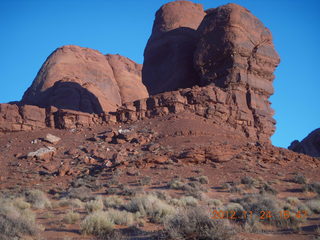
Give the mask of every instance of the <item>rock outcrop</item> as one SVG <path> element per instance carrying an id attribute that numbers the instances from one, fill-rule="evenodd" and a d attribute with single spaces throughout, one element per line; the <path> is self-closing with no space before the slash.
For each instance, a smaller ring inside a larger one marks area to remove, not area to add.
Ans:
<path id="1" fill-rule="evenodd" d="M 114 77 L 117 82 L 119 88 L 121 100 L 122 103 L 131 102 L 140 99 L 148 97 L 148 93 L 146 88 L 141 82 L 141 77 L 142 65 L 138 64 L 131 60 L 127 58 L 120 55 L 115 55 L 107 54 L 106 57 L 113 71 Z"/>
<path id="2" fill-rule="evenodd" d="M 43 107 L 34 109 L 38 114 L 37 120 L 31 120 L 25 116 L 25 110 L 33 106 L 2 105 L 0 109 L 0 131 L 31 129 L 37 127 L 71 128 L 90 125 L 95 123 L 102 124 L 110 121 L 127 122 L 169 114 L 190 113 L 209 119 L 212 123 L 256 141 L 268 142 L 275 129 L 275 123 L 268 99 L 273 92 L 273 73 L 279 62 L 279 57 L 274 48 L 270 31 L 254 16 L 247 9 L 235 4 L 229 4 L 204 12 L 201 5 L 185 1 L 176 1 L 164 5 L 157 11 L 152 33 L 145 50 L 145 59 L 142 71 L 142 79 L 152 96 L 148 98 L 146 89 L 141 82 L 141 66 L 126 58 L 118 55 L 104 55 L 94 50 L 72 46 L 66 46 L 58 49 L 48 58 L 32 85 L 25 94 L 22 103 L 36 105 Z M 2 109 L 9 109 L 9 113 Z M 94 115 L 86 113 L 99 113 Z"/>
<path id="3" fill-rule="evenodd" d="M 297 140 L 293 141 L 289 147 L 288 148 L 288 149 L 296 152 L 301 153 L 315 157 L 320 157 L 320 128 L 318 128 L 310 133 L 309 135 L 300 142 Z"/>
<path id="4" fill-rule="evenodd" d="M 145 50 L 145 58 L 142 79 L 150 94 L 175 90 L 196 85 L 205 86 L 210 84 L 225 90 L 232 98 L 240 112 L 248 119 L 252 119 L 255 135 L 267 140 L 275 131 L 275 122 L 272 117 L 274 113 L 270 106 L 268 99 L 273 93 L 273 87 L 272 83 L 274 78 L 273 72 L 279 63 L 280 59 L 274 48 L 270 31 L 264 26 L 262 22 L 246 9 L 236 4 L 229 4 L 203 12 L 202 7 L 186 1 L 179 1 L 166 4 L 157 12 L 152 33 Z M 185 37 L 186 28 L 190 37 L 187 45 L 184 38 L 174 37 L 172 41 L 169 37 L 172 32 L 183 32 Z M 185 14 L 185 11 L 193 11 L 195 15 Z M 190 25 L 190 18 L 194 19 L 194 23 Z"/>
<path id="5" fill-rule="evenodd" d="M 105 56 L 96 50 L 69 45 L 57 49 L 51 54 L 41 68 L 31 86 L 25 93 L 22 99 L 22 104 L 35 105 L 43 108 L 53 106 L 58 108 L 67 109 L 91 113 L 99 113 L 113 111 L 124 102 L 121 100 L 133 101 L 147 96 L 147 92 L 141 81 L 141 66 L 126 58 L 116 55 L 109 55 Z"/>
<path id="6" fill-rule="evenodd" d="M 142 79 L 148 90 L 149 94 L 153 95 L 159 93 L 176 90 L 179 88 L 186 88 L 191 87 L 197 84 L 197 74 L 193 66 L 193 55 L 199 37 L 196 30 L 200 24 L 205 14 L 202 5 L 193 3 L 188 1 L 174 1 L 164 5 L 157 11 L 152 31 L 152 35 L 149 39 L 144 52 L 144 60 L 142 72 Z"/>

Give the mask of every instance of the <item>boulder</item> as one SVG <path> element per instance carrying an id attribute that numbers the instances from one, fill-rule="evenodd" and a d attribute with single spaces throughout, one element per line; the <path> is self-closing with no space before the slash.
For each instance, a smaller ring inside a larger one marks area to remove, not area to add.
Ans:
<path id="1" fill-rule="evenodd" d="M 199 37 L 196 30 L 205 15 L 202 5 L 193 3 L 188 1 L 174 1 L 164 5 L 157 11 L 154 22 L 152 32 L 144 52 L 144 62 L 142 72 L 142 80 L 148 90 L 149 94 L 155 94 L 163 92 L 176 90 L 182 88 L 192 87 L 198 83 L 198 78 L 196 72 L 193 67 L 193 55 Z"/>
<path id="2" fill-rule="evenodd" d="M 57 144 L 61 139 L 61 138 L 56 136 L 49 133 L 49 135 L 48 133 L 44 139 L 46 141 L 53 144 Z"/>
<path id="3" fill-rule="evenodd" d="M 287 148 L 295 152 L 301 153 L 312 156 L 313 157 L 320 157 L 320 128 L 318 128 L 310 133 L 307 137 L 304 138 L 301 142 L 297 140 L 293 141 L 289 147 Z"/>
<path id="4" fill-rule="evenodd" d="M 34 152 L 29 152 L 27 155 L 27 157 L 35 158 L 39 160 L 43 160 L 47 161 L 51 159 L 54 155 L 56 152 L 56 148 L 52 147 L 43 147 Z"/>

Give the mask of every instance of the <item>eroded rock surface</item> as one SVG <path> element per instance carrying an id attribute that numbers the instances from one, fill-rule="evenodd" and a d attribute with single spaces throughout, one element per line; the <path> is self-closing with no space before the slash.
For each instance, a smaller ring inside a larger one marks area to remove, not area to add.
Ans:
<path id="1" fill-rule="evenodd" d="M 187 88 L 196 85 L 198 77 L 193 66 L 193 52 L 195 51 L 197 42 L 199 37 L 196 30 L 205 15 L 202 5 L 193 3 L 188 1 L 176 1 L 165 4 L 157 11 L 154 22 L 152 33 L 145 49 L 144 54 L 144 61 L 142 73 L 143 81 L 151 95 L 155 94 L 175 90 L 179 88 Z"/>
<path id="2" fill-rule="evenodd" d="M 132 101 L 137 99 L 146 97 L 147 93 L 141 81 L 141 67 L 137 64 L 125 57 L 116 57 L 111 55 L 106 57 L 98 51 L 92 49 L 69 45 L 57 49 L 51 54 L 41 68 L 31 86 L 25 93 L 22 100 L 23 104 L 35 105 L 43 108 L 50 106 L 54 106 L 58 108 L 67 109 L 91 113 L 99 113 L 113 111 L 123 103 L 122 98 L 126 101 Z M 122 92 L 119 88 L 124 89 Z M 119 87 L 118 82 L 121 83 Z M 108 60 L 111 60 L 110 64 Z"/>
<path id="3" fill-rule="evenodd" d="M 288 149 L 299 153 L 303 153 L 314 157 L 320 157 L 320 128 L 318 128 L 310 133 L 309 135 L 300 142 L 297 140 L 293 141 L 289 147 L 288 148 Z"/>

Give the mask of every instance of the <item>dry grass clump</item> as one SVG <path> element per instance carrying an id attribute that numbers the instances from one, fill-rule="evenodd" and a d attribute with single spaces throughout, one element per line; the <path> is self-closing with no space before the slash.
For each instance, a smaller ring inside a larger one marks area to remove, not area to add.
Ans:
<path id="1" fill-rule="evenodd" d="M 268 212 L 273 216 L 268 218 L 268 214 L 265 214 L 265 218 L 263 219 L 263 223 L 268 223 L 276 226 L 282 229 L 286 229 L 290 228 L 297 229 L 302 221 L 305 219 L 301 218 L 298 218 L 294 212 L 288 210 L 289 217 L 285 218 L 278 213 L 285 211 L 284 204 L 276 199 L 271 195 L 265 195 L 251 194 L 239 199 L 233 200 L 242 205 L 247 212 L 251 211 L 255 216 L 261 217 L 261 213 L 263 212 L 267 213 Z"/>
<path id="2" fill-rule="evenodd" d="M 63 218 L 63 222 L 69 224 L 73 224 L 79 221 L 80 219 L 80 214 L 72 211 L 68 211 L 64 216 Z"/>
<path id="3" fill-rule="evenodd" d="M 213 207 L 217 208 L 218 207 L 222 206 L 223 204 L 221 200 L 217 199 L 211 199 L 207 200 L 207 205 Z"/>
<path id="4" fill-rule="evenodd" d="M 97 211 L 99 211 L 103 210 L 104 206 L 103 200 L 100 198 L 96 198 L 98 199 L 92 200 L 90 201 L 85 204 L 85 208 L 87 211 L 87 212 L 91 213 Z"/>
<path id="5" fill-rule="evenodd" d="M 311 211 L 316 214 L 320 214 L 320 199 L 313 199 L 308 201 L 307 200 L 306 204 Z"/>
<path id="6" fill-rule="evenodd" d="M 305 184 L 307 183 L 307 179 L 306 178 L 303 174 L 299 173 L 296 173 L 293 177 L 291 181 L 298 184 Z"/>
<path id="7" fill-rule="evenodd" d="M 114 195 L 113 196 L 109 196 L 103 199 L 104 206 L 107 208 L 120 208 L 124 205 L 124 201 L 121 197 Z"/>
<path id="8" fill-rule="evenodd" d="M 177 214 L 173 215 L 164 222 L 164 234 L 167 239 L 195 239 L 218 240 L 227 240 L 232 238 L 235 233 L 229 225 L 223 220 L 213 220 L 209 218 L 208 212 L 200 208 L 191 208 L 187 209 L 180 210 Z"/>
<path id="9" fill-rule="evenodd" d="M 141 216 L 145 216 L 150 218 L 150 221 L 154 222 L 159 223 L 163 222 L 166 217 L 175 213 L 175 208 L 164 201 L 151 194 L 145 195 L 147 194 L 144 194 L 133 198 L 125 207 L 128 211 L 135 213 L 139 212 Z"/>
<path id="10" fill-rule="evenodd" d="M 196 181 L 202 184 L 208 184 L 209 182 L 208 177 L 203 175 L 202 175 L 198 177 L 191 177 L 190 180 L 192 181 Z"/>
<path id="11" fill-rule="evenodd" d="M 72 199 L 69 199 L 63 198 L 59 200 L 58 205 L 60 207 L 69 207 L 77 209 L 81 209 L 84 208 L 84 204 L 81 200 L 76 198 Z"/>
<path id="12" fill-rule="evenodd" d="M 50 201 L 44 192 L 36 189 L 34 190 L 30 190 L 25 193 L 25 197 L 27 202 L 29 202 L 32 206 L 33 207 L 37 209 L 51 208 L 51 206 L 52 206 Z"/>
<path id="13" fill-rule="evenodd" d="M 142 177 L 142 178 L 138 180 L 139 185 L 143 186 L 148 185 L 151 183 L 151 177 L 147 176 L 146 176 Z"/>
<path id="14" fill-rule="evenodd" d="M 256 186 L 258 182 L 257 180 L 249 176 L 244 176 L 246 177 L 241 178 L 241 184 L 243 184 L 248 188 L 252 188 Z"/>
<path id="15" fill-rule="evenodd" d="M 19 204 L 17 205 L 15 200 L 4 199 L 0 199 L 0 239 L 7 240 L 15 239 L 19 239 L 23 236 L 35 236 L 38 231 L 35 221 L 35 215 L 24 203 L 23 205 Z"/>
<path id="16" fill-rule="evenodd" d="M 194 207 L 198 205 L 198 200 L 195 198 L 191 196 L 185 196 L 178 199 L 174 198 L 170 200 L 169 201 L 170 204 L 181 207 L 185 207 L 190 206 Z"/>
<path id="17" fill-rule="evenodd" d="M 80 226 L 81 228 L 81 232 L 84 234 L 91 234 L 103 238 L 113 233 L 114 229 L 114 222 L 110 219 L 106 213 L 101 211 L 97 211 L 90 214 L 83 220 Z"/>
<path id="18" fill-rule="evenodd" d="M 80 199 L 81 201 L 85 201 L 92 200 L 93 197 L 91 196 L 93 195 L 91 189 L 85 186 L 79 186 L 81 187 L 74 188 L 70 188 L 67 193 L 67 197 L 72 199 L 72 198 L 76 199 Z"/>
<path id="19" fill-rule="evenodd" d="M 128 226 L 132 225 L 135 219 L 135 215 L 130 212 L 128 212 L 124 210 L 122 211 L 114 209 L 109 209 L 109 210 L 105 212 L 107 217 L 113 222 L 118 225 L 123 225 Z"/>
<path id="20" fill-rule="evenodd" d="M 305 185 L 303 190 L 307 192 L 314 192 L 318 194 L 320 194 L 320 182 L 315 182 L 313 183 L 307 184 Z"/>

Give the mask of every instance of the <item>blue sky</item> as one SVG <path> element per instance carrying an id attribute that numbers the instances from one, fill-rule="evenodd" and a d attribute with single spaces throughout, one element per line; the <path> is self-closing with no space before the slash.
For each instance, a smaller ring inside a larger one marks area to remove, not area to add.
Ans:
<path id="1" fill-rule="evenodd" d="M 118 53 L 141 63 L 143 62 L 143 51 L 151 31 L 155 11 L 163 4 L 170 1 L 160 0 L 44 0 L 0 0 L 0 71 L 1 75 L 0 102 L 7 102 L 21 99 L 23 93 L 30 85 L 42 64 L 50 53 L 59 46 L 71 44 L 96 49 L 103 53 Z M 235 0 L 231 2 L 237 3 L 247 8 L 255 15 L 272 31 L 276 49 L 280 53 L 281 63 L 276 71 L 275 88 L 275 93 L 270 99 L 275 112 L 275 118 L 277 122 L 277 129 L 272 139 L 274 145 L 283 147 L 287 147 L 293 139 L 300 140 L 313 130 L 320 127 L 320 109 L 319 105 L 320 75 L 319 67 L 320 46 L 320 0 Z M 194 2 L 203 4 L 205 9 L 216 7 L 232 1 L 222 0 L 195 0 Z"/>

